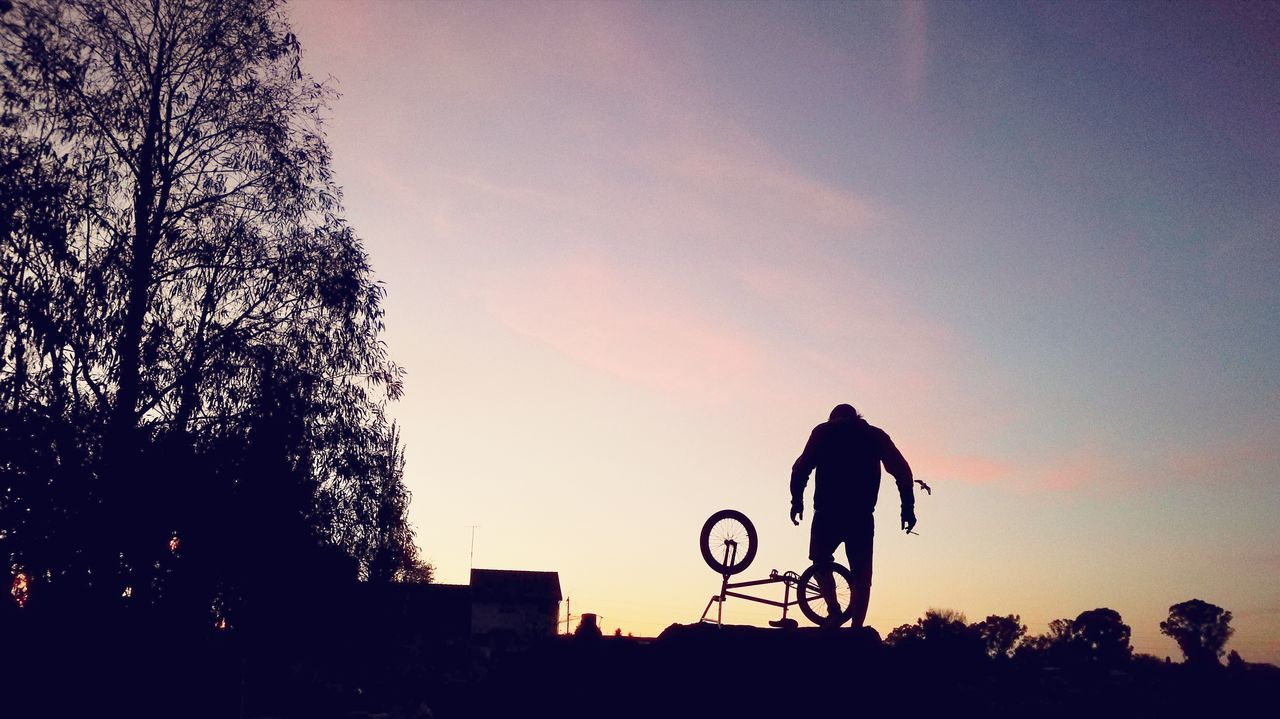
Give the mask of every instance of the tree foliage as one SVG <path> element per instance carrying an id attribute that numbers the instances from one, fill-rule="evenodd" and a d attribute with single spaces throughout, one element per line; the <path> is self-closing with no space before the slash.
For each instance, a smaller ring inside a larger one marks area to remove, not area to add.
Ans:
<path id="1" fill-rule="evenodd" d="M 968 625 L 964 614 L 950 609 L 931 608 L 913 624 L 900 626 L 891 631 L 885 640 L 888 644 L 909 652 L 919 653 L 942 661 L 966 663 L 983 656 L 983 640 L 975 626 Z"/>
<path id="2" fill-rule="evenodd" d="M 1069 636 L 1071 641 L 1079 644 L 1091 660 L 1106 664 L 1115 664 L 1129 659 L 1133 653 L 1130 643 L 1131 628 L 1123 622 L 1120 613 L 1108 608 L 1098 608 L 1083 612 L 1072 622 Z"/>
<path id="3" fill-rule="evenodd" d="M 375 280 L 361 242 L 344 220 L 320 120 L 331 92 L 301 72 L 301 50 L 276 0 L 49 0 L 23 3 L 0 15 L 0 451 L 0 541 L 11 565 L 36 581 L 30 595 L 38 602 L 42 582 L 139 603 L 181 593 L 178 575 L 203 577 L 189 592 L 194 603 L 326 568 L 373 578 L 430 578 L 412 550 L 398 434 L 384 419 L 383 407 L 402 392 L 402 375 L 382 343 L 384 288 Z"/>
<path id="4" fill-rule="evenodd" d="M 412 530 L 403 519 L 407 512 L 410 497 L 403 480 L 405 459 L 397 425 L 392 424 L 384 440 L 383 451 L 376 456 L 379 462 L 369 481 L 363 484 L 366 513 L 375 519 L 357 545 L 358 556 L 366 578 L 371 581 L 388 582 L 429 583 L 433 576 L 434 568 L 418 558 Z"/>
<path id="5" fill-rule="evenodd" d="M 1009 658 L 1018 642 L 1026 635 L 1027 629 L 1026 625 L 1022 624 L 1019 615 L 1009 615 L 1005 616 L 991 615 L 984 620 L 973 625 L 974 629 L 982 639 L 986 647 L 988 656 L 995 658 Z"/>
<path id="6" fill-rule="evenodd" d="M 1015 655 L 1021 658 L 1062 665 L 1085 664 L 1117 665 L 1131 659 L 1132 648 L 1129 642 L 1131 631 L 1129 626 L 1123 622 L 1120 613 L 1108 608 L 1099 608 L 1083 612 L 1074 619 L 1057 619 L 1050 622 L 1048 632 L 1041 635 L 1024 637 L 1015 650 Z"/>
<path id="7" fill-rule="evenodd" d="M 1230 625 L 1232 613 L 1218 606 L 1199 599 L 1192 599 L 1170 606 L 1168 618 L 1160 623 L 1161 632 L 1175 640 L 1183 653 L 1187 663 L 1200 666 L 1217 665 L 1223 655 L 1226 643 L 1234 632 Z"/>

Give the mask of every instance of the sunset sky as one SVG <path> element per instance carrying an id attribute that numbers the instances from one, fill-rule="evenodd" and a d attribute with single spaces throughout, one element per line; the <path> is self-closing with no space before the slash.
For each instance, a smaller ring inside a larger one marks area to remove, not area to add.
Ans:
<path id="1" fill-rule="evenodd" d="M 806 567 L 808 526 L 788 521 L 788 471 L 812 427 L 843 401 L 889 432 L 933 495 L 918 498 L 919 537 L 899 533 L 892 481 L 882 487 L 870 623 L 883 633 L 938 606 L 981 617 L 1018 612 L 1036 634 L 1051 620 L 1105 605 L 1124 615 L 1138 651 L 1179 656 L 1157 627 L 1170 605 L 1197 596 L 1234 612 L 1234 647 L 1248 660 L 1280 662 L 1280 24 L 1276 5 L 956 3 L 714 4 L 294 2 L 289 11 L 305 52 L 305 69 L 341 92 L 326 126 L 348 214 L 387 289 L 388 346 L 408 372 L 406 397 L 393 408 L 402 426 L 418 542 L 444 582 L 466 582 L 473 524 L 476 567 L 556 570 L 575 610 L 600 613 L 604 629 L 647 634 L 696 619 L 720 580 L 699 558 L 696 536 L 706 516 L 726 506 L 746 511 L 759 529 L 762 550 L 746 577 Z M 726 619 L 760 624 L 777 613 L 731 600 Z"/>

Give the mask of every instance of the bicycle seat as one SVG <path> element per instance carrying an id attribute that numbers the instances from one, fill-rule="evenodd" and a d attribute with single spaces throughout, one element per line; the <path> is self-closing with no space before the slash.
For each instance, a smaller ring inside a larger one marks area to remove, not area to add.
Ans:
<path id="1" fill-rule="evenodd" d="M 789 618 L 784 618 L 777 620 L 772 620 L 768 621 L 769 626 L 776 628 L 789 629 L 794 629 L 798 627 L 798 623 L 796 620 Z"/>

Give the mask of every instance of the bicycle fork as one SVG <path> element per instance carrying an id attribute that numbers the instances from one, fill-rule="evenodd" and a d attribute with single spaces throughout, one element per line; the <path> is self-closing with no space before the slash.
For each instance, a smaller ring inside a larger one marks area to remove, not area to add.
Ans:
<path id="1" fill-rule="evenodd" d="M 717 604 L 717 617 L 715 622 L 718 626 L 722 626 L 723 605 L 726 597 L 728 581 L 731 574 L 725 573 L 722 577 L 722 586 L 719 594 L 711 597 L 700 619 L 700 623 L 707 621 L 707 615 L 713 603 Z M 732 567 L 736 560 L 737 541 L 728 538 L 725 542 L 724 560 L 721 565 L 727 568 Z"/>

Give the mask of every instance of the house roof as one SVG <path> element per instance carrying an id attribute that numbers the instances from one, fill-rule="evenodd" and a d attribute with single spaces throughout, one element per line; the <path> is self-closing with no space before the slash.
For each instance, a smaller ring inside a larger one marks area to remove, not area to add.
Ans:
<path id="1" fill-rule="evenodd" d="M 473 598 L 480 601 L 499 601 L 522 600 L 560 601 L 562 596 L 557 572 L 483 569 L 471 569 L 470 584 Z"/>

